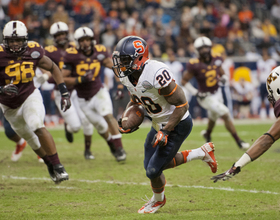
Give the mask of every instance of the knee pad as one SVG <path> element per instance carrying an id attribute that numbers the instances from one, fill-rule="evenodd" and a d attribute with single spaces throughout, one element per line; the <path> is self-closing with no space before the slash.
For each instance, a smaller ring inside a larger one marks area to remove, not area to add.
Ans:
<path id="1" fill-rule="evenodd" d="M 80 125 L 74 126 L 70 126 L 72 125 L 67 124 L 67 131 L 69 131 L 71 133 L 77 133 L 80 129 Z"/>
<path id="2" fill-rule="evenodd" d="M 34 133 L 34 136 L 30 137 L 32 138 L 26 139 L 27 142 L 33 150 L 38 150 L 41 146 L 38 138 Z"/>
<path id="3" fill-rule="evenodd" d="M 84 123 L 82 121 L 84 135 L 85 135 L 89 136 L 93 134 L 93 132 L 94 128 L 92 124 L 88 122 Z"/>
<path id="4" fill-rule="evenodd" d="M 153 179 L 159 176 L 158 173 L 158 172 L 155 168 L 151 167 L 150 167 L 146 170 L 146 175 L 149 179 Z"/>

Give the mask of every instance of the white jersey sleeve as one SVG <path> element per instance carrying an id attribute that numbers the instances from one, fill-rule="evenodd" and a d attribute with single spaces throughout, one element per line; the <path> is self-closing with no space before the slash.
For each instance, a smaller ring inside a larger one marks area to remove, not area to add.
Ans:
<path id="1" fill-rule="evenodd" d="M 161 89 L 168 86 L 172 81 L 173 79 L 175 82 L 174 77 L 171 71 L 168 67 L 168 66 L 162 63 L 161 64 L 163 65 L 159 65 L 158 68 L 159 68 L 156 72 L 154 76 L 153 84 L 155 89 Z"/>

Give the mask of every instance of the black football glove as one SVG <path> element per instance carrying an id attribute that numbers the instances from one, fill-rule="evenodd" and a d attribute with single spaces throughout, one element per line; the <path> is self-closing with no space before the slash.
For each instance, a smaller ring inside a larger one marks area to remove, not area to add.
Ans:
<path id="1" fill-rule="evenodd" d="M 13 84 L 8 84 L 2 87 L 0 87 L 0 94 L 2 95 L 6 95 L 10 97 L 11 98 L 13 98 L 18 95 L 18 87 Z"/>
<path id="2" fill-rule="evenodd" d="M 139 129 L 139 127 L 134 128 L 132 129 L 128 129 L 124 130 L 122 126 L 122 119 L 121 117 L 118 121 L 118 129 L 120 133 L 125 134 L 131 133 Z"/>
<path id="3" fill-rule="evenodd" d="M 68 92 L 66 93 L 64 93 L 61 97 L 61 110 L 64 112 L 71 107 L 71 105 L 70 96 Z"/>
<path id="4" fill-rule="evenodd" d="M 211 180 L 215 181 L 213 182 L 215 183 L 220 180 L 226 181 L 227 180 L 231 178 L 240 172 L 241 172 L 241 168 L 240 167 L 236 167 L 234 170 L 234 164 L 230 169 L 225 172 L 218 175 L 212 177 Z"/>
<path id="5" fill-rule="evenodd" d="M 153 147 L 157 147 L 155 146 L 159 145 L 159 147 L 165 146 L 167 144 L 168 140 L 168 136 L 170 133 L 170 131 L 165 130 L 161 129 L 161 130 L 156 133 L 158 134 L 155 134 L 155 135 L 152 142 Z"/>
<path id="6" fill-rule="evenodd" d="M 92 81 L 93 76 L 93 72 L 91 71 L 87 71 L 89 72 L 86 72 L 84 76 L 80 76 L 76 78 L 76 84 L 78 84 Z"/>

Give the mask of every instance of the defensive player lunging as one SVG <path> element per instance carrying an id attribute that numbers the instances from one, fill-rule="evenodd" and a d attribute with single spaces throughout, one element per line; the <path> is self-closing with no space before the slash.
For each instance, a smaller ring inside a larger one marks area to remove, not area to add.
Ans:
<path id="1" fill-rule="evenodd" d="M 273 69 L 268 77 L 266 82 L 266 86 L 268 94 L 268 99 L 274 108 L 274 113 L 276 118 L 277 118 L 275 122 L 268 131 L 258 138 L 250 148 L 250 149 L 246 151 L 238 161 L 234 163 L 232 167 L 228 170 L 222 173 L 211 178 L 215 183 L 219 180 L 227 180 L 240 172 L 242 168 L 251 162 L 256 160 L 258 158 L 270 148 L 274 142 L 280 138 L 280 66 Z"/>
<path id="2" fill-rule="evenodd" d="M 192 128 L 192 119 L 188 111 L 188 103 L 185 97 L 183 90 L 175 83 L 173 75 L 168 66 L 160 62 L 148 59 L 149 50 L 146 41 L 139 37 L 133 36 L 128 36 L 119 41 L 113 54 L 113 60 L 114 64 L 113 69 L 115 73 L 120 79 L 123 84 L 127 87 L 131 94 L 131 99 L 126 108 L 137 103 L 145 107 L 148 114 L 152 119 L 152 127 L 148 134 L 144 145 L 145 151 L 144 165 L 147 177 L 150 179 L 153 192 L 153 196 L 143 207 L 138 210 L 138 213 L 154 213 L 166 203 L 164 192 L 166 182 L 163 170 L 175 167 L 190 161 L 197 159 L 204 160 L 209 166 L 214 174 L 217 170 L 217 164 L 214 155 L 214 147 L 213 143 L 205 143 L 202 147 L 192 150 L 186 150 L 178 152 L 181 145 L 191 132 Z M 122 133 L 130 133 L 137 129 L 132 129 L 125 130 L 120 122 L 119 129 Z"/>

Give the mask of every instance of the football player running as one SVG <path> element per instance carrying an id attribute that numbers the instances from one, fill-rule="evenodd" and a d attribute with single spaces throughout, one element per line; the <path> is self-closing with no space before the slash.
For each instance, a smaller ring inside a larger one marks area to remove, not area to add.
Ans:
<path id="1" fill-rule="evenodd" d="M 95 159 L 90 150 L 93 131 L 93 126 L 88 120 L 80 108 L 78 102 L 76 92 L 73 87 L 67 87 L 71 94 L 71 101 L 72 105 L 68 111 L 64 112 L 59 108 L 59 102 L 61 98 L 60 93 L 56 85 L 54 92 L 55 102 L 65 123 L 65 132 L 66 138 L 71 144 L 73 141 L 73 133 L 77 133 L 80 129 L 81 125 L 83 126 L 85 148 L 84 155 L 85 159 Z M 55 44 L 45 47 L 45 55 L 49 57 L 61 70 L 63 66 L 63 59 L 66 54 L 66 49 L 69 48 L 74 47 L 74 43 L 69 42 L 68 35 L 69 29 L 67 24 L 63 22 L 55 22 L 50 28 L 50 34 L 53 36 Z M 45 73 L 37 77 L 37 81 L 43 83 L 48 80 L 49 83 L 55 83 L 54 79 L 49 77 L 48 73 Z"/>
<path id="2" fill-rule="evenodd" d="M 127 87 L 131 95 L 131 101 L 128 103 L 127 108 L 132 105 L 139 104 L 144 106 L 148 114 L 152 119 L 152 125 L 151 129 L 147 135 L 144 147 L 144 166 L 147 176 L 150 180 L 153 193 L 152 197 L 143 207 L 138 210 L 138 213 L 154 213 L 166 203 L 166 198 L 164 194 L 166 181 L 163 170 L 175 167 L 195 159 L 199 159 L 205 161 L 210 167 L 214 174 L 217 170 L 217 165 L 214 154 L 214 147 L 213 143 L 205 143 L 202 147 L 192 150 L 178 151 L 181 145 L 191 132 L 193 123 L 190 115 L 188 111 L 188 104 L 183 91 L 175 82 L 173 75 L 168 66 L 161 62 L 150 60 L 148 56 L 149 50 L 146 41 L 139 37 L 135 36 L 128 36 L 119 41 L 113 54 L 114 72 L 120 79 L 123 85 Z M 119 130 L 123 133 L 130 133 L 138 129 L 132 129 L 124 130 L 122 127 L 122 118 L 119 121 Z"/>
<path id="3" fill-rule="evenodd" d="M 268 93 L 267 97 L 269 101 L 272 105 L 274 109 L 274 113 L 276 118 L 276 122 L 272 125 L 270 129 L 256 140 L 250 148 L 251 149 L 247 150 L 237 162 L 235 162 L 231 168 L 225 172 L 210 178 L 216 182 L 219 180 L 227 180 L 232 177 L 239 173 L 243 167 L 260 157 L 264 153 L 271 147 L 274 142 L 280 138 L 280 65 L 272 70 L 266 81 L 266 86 Z"/>
<path id="4" fill-rule="evenodd" d="M 212 43 L 210 39 L 206 37 L 200 37 L 195 40 L 194 45 L 198 53 L 199 57 L 190 59 L 187 65 L 187 69 L 184 73 L 182 80 L 182 85 L 188 90 L 195 96 L 197 97 L 197 100 L 201 107 L 207 110 L 208 114 L 208 125 L 206 131 L 202 131 L 202 134 L 206 142 L 211 142 L 211 134 L 215 126 L 216 120 L 220 117 L 224 120 L 225 126 L 232 136 L 236 142 L 239 148 L 245 150 L 250 147 L 249 143 L 244 142 L 238 135 L 234 125 L 228 108 L 223 104 L 223 100 L 221 90 L 218 83 L 220 82 L 225 83 L 228 79 L 227 75 L 225 75 L 222 65 L 223 59 L 219 56 L 212 56 L 211 51 Z M 189 81 L 193 78 L 194 76 L 198 83 L 198 89 L 194 88 Z"/>
<path id="5" fill-rule="evenodd" d="M 102 83 L 100 78 L 101 70 L 101 66 L 112 68 L 113 64 L 108 53 L 104 45 L 95 44 L 93 31 L 87 27 L 81 27 L 76 30 L 74 34 L 74 38 L 76 42 L 76 47 L 69 48 L 66 50 L 66 54 L 64 58 L 64 64 L 62 72 L 67 85 L 72 86 L 76 89 L 77 93 L 79 106 L 87 118 L 93 125 L 101 136 L 105 139 L 112 153 L 118 162 L 126 160 L 126 154 L 122 146 L 121 135 L 118 130 L 118 125 L 116 120 L 112 114 L 112 102 L 109 93 Z"/>
<path id="6" fill-rule="evenodd" d="M 59 159 L 54 141 L 51 135 L 46 129 L 44 125 L 45 110 L 40 92 L 35 87 L 33 83 L 33 78 L 35 75 L 35 70 L 38 66 L 51 72 L 57 84 L 61 94 L 61 109 L 65 111 L 70 108 L 71 104 L 69 94 L 62 77 L 61 72 L 57 66 L 49 58 L 45 56 L 43 48 L 36 42 L 28 42 L 27 28 L 21 21 L 10 21 L 5 26 L 3 30 L 3 44 L 0 45 L 0 56 L 1 60 L 0 67 L 0 105 L 5 116 L 11 125 L 14 131 L 21 137 L 25 139 L 38 156 L 42 158 L 47 166 L 51 178 L 55 183 L 59 183 L 64 180 L 68 180 L 69 177 Z"/>

